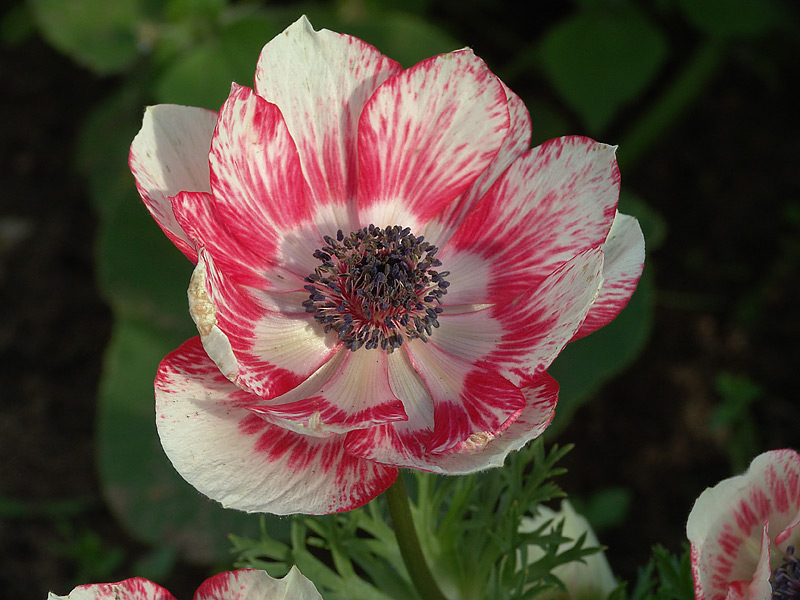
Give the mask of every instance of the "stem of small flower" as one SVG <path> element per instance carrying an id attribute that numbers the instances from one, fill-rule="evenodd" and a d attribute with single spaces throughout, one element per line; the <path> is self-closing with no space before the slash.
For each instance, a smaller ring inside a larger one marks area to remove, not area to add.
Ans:
<path id="1" fill-rule="evenodd" d="M 426 600 L 447 600 L 435 581 L 423 555 L 411 513 L 408 496 L 403 477 L 402 471 L 397 477 L 395 483 L 386 490 L 385 495 L 388 503 L 389 511 L 400 551 L 413 584 L 420 596 Z"/>

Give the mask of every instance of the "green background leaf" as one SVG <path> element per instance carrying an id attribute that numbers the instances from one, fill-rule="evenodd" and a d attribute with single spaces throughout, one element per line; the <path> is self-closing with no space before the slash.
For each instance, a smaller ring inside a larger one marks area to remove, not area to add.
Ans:
<path id="1" fill-rule="evenodd" d="M 648 340 L 652 324 L 655 293 L 652 271 L 646 267 L 638 287 L 628 305 L 615 320 L 608 325 L 586 337 L 568 344 L 547 372 L 558 381 L 560 387 L 559 398 L 554 420 L 546 432 L 548 439 L 554 439 L 564 429 L 580 406 L 586 403 L 600 387 L 625 370 L 637 357 Z"/>
<path id="2" fill-rule="evenodd" d="M 195 490 L 178 475 L 163 452 L 156 433 L 152 381 L 160 360 L 178 344 L 173 336 L 166 336 L 163 329 L 131 318 L 121 317 L 116 321 L 112 338 L 106 354 L 106 366 L 100 389 L 98 428 L 99 469 L 106 498 L 128 530 L 140 540 L 153 545 L 177 547 L 186 559 L 207 563 L 226 561 L 228 545 L 227 536 L 233 532 L 257 535 L 259 520 L 257 516 L 224 509 Z M 288 537 L 288 521 L 268 516 L 268 527 L 272 535 L 280 539 Z"/>
<path id="3" fill-rule="evenodd" d="M 75 61 L 100 74 L 107 74 L 122 71 L 138 57 L 137 26 L 146 18 L 144 2 L 140 0 L 29 0 L 41 32 L 53 46 L 72 57 Z"/>
<path id="4" fill-rule="evenodd" d="M 540 45 L 541 66 L 554 87 L 572 109 L 579 114 L 590 133 L 597 134 L 607 126 L 621 108 L 634 99 L 652 82 L 666 58 L 667 45 L 662 34 L 638 11 L 629 7 L 616 11 L 584 11 L 576 13 L 546 33 Z"/>

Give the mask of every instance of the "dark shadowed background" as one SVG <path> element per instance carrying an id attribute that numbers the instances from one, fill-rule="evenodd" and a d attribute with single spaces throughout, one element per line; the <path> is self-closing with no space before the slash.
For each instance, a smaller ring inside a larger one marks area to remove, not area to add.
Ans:
<path id="1" fill-rule="evenodd" d="M 715 3 L 728 8 L 703 14 L 689 0 L 601 1 L 532 4 L 535 18 L 516 14 L 510 1 L 373 2 L 262 5 L 270 12 L 262 35 L 248 22 L 248 35 L 260 40 L 242 68 L 253 70 L 259 47 L 298 16 L 307 11 L 315 24 L 361 35 L 391 56 L 395 47 L 413 57 L 469 45 L 526 101 L 532 112 L 536 142 L 561 133 L 582 133 L 620 146 L 623 187 L 633 212 L 647 221 L 652 314 L 641 322 L 644 332 L 622 372 L 567 406 L 552 440 L 576 445 L 564 462 L 563 486 L 594 522 L 616 575 L 631 579 L 657 543 L 679 552 L 684 540 L 685 521 L 694 499 L 706 487 L 743 468 L 756 453 L 778 447 L 800 448 L 800 405 L 795 391 L 800 330 L 800 185 L 796 83 L 799 58 L 798 13 L 793 2 L 757 3 L 744 0 Z M 75 584 L 129 577 L 135 572 L 164 573 L 160 581 L 178 597 L 187 598 L 210 571 L 230 565 L 189 563 L 184 552 L 149 543 L 113 503 L 113 486 L 100 473 L 138 461 L 136 449 L 97 447 L 98 388 L 114 320 L 131 317 L 121 295 L 132 294 L 101 266 L 114 228 L 103 203 L 103 174 L 95 172 L 115 163 L 124 173 L 126 153 L 76 159 L 78 137 L 105 153 L 104 140 L 139 122 L 144 104 L 171 100 L 200 104 L 207 98 L 212 108 L 217 89 L 195 102 L 183 99 L 201 87 L 192 64 L 213 65 L 216 56 L 196 41 L 226 33 L 204 27 L 226 5 L 249 10 L 263 6 L 255 2 L 125 2 L 162 20 L 136 21 L 133 51 L 122 45 L 91 55 L 96 28 L 89 23 L 84 38 L 73 21 L 53 21 L 53 1 L 13 2 L 1 12 L 3 43 L 0 45 L 0 595 L 43 600 L 48 590 L 65 595 Z M 628 45 L 598 46 L 600 69 L 571 62 L 562 47 L 576 47 L 576 63 L 581 55 L 580 31 L 627 40 Z M 116 127 L 113 113 L 87 137 L 85 126 L 96 110 L 123 91 L 116 110 L 129 116 Z M 193 43 L 170 38 L 160 47 L 156 22 L 185 23 Z M 131 178 L 124 174 L 108 185 L 109 197 L 123 190 L 132 210 L 141 216 Z M 114 264 L 137 254 L 114 246 Z M 571 376 L 562 365 L 559 379 Z"/>

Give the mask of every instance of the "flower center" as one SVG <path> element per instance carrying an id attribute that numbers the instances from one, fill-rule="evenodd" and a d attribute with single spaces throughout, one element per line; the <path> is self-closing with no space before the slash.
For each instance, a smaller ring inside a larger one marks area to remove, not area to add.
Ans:
<path id="1" fill-rule="evenodd" d="M 794 546 L 788 546 L 786 553 L 786 562 L 782 565 L 774 570 L 771 577 L 772 595 L 772 600 L 800 600 L 800 560 L 794 556 Z"/>
<path id="2" fill-rule="evenodd" d="M 334 329 L 349 350 L 381 348 L 389 354 L 402 345 L 404 338 L 426 340 L 439 325 L 437 316 L 442 312 L 441 299 L 450 284 L 443 278 L 450 272 L 437 272 L 434 268 L 442 265 L 435 257 L 438 249 L 421 236 L 415 237 L 407 227 L 393 226 L 382 228 L 370 225 L 350 233 L 346 238 L 340 229 L 335 238 L 323 236 L 327 245 L 315 251 L 314 256 L 322 262 L 305 280 L 310 296 L 302 304 L 324 328 L 325 334 Z"/>

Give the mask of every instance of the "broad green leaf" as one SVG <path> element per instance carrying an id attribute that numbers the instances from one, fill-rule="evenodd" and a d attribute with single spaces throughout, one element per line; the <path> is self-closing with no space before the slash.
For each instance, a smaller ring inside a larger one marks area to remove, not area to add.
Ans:
<path id="1" fill-rule="evenodd" d="M 398 12 L 376 13 L 369 18 L 352 21 L 343 21 L 338 25 L 339 29 L 364 40 L 378 48 L 382 53 L 397 61 L 406 68 L 410 67 L 424 59 L 443 53 L 457 50 L 464 45 L 435 25 L 414 15 Z"/>
<path id="2" fill-rule="evenodd" d="M 385 55 L 397 61 L 406 68 L 412 66 L 422 60 L 438 54 L 455 50 L 465 46 L 449 34 L 429 21 L 408 12 L 401 12 L 388 9 L 368 7 L 361 11 L 332 10 L 329 5 L 316 3 L 303 3 L 287 9 L 274 8 L 269 11 L 281 24 L 281 30 L 297 19 L 300 14 L 306 14 L 316 31 L 325 28 L 355 36 L 374 46 Z"/>
<path id="3" fill-rule="evenodd" d="M 645 270 L 637 289 L 628 305 L 613 322 L 588 336 L 569 344 L 562 352 L 548 371 L 558 382 L 560 387 L 559 400 L 553 422 L 547 430 L 548 439 L 554 439 L 567 425 L 577 409 L 589 400 L 594 392 L 630 365 L 644 348 L 651 331 L 655 292 L 652 274 L 646 265 Z"/>
<path id="4" fill-rule="evenodd" d="M 668 234 L 668 225 L 662 214 L 646 203 L 636 194 L 625 189 L 621 192 L 618 208 L 620 212 L 626 214 L 636 217 L 639 222 L 643 232 L 647 252 L 654 250 L 662 245 Z"/>
<path id="5" fill-rule="evenodd" d="M 135 190 L 131 189 L 127 197 L 113 214 L 103 222 L 99 229 L 97 242 L 98 274 L 101 288 L 112 305 L 117 316 L 135 316 L 165 330 L 180 331 L 184 338 L 196 333 L 188 312 L 188 302 L 186 294 L 193 266 L 170 242 L 149 214 Z"/>
<path id="6" fill-rule="evenodd" d="M 84 66 L 100 74 L 107 74 L 123 71 L 137 58 L 138 52 L 137 26 L 146 18 L 143 0 L 28 0 L 32 8 L 40 30 L 49 43 Z"/>
<path id="7" fill-rule="evenodd" d="M 284 23 L 270 12 L 262 11 L 240 15 L 229 13 L 228 20 L 219 33 L 220 43 L 231 72 L 234 81 L 247 86 L 252 87 L 254 80 L 257 61 L 261 50 L 265 44 L 285 29 Z"/>
<path id="8" fill-rule="evenodd" d="M 780 18 L 780 13 L 776 4 L 769 0 L 679 0 L 678 4 L 690 22 L 696 27 L 709 34 L 722 37 L 749 36 L 764 34 L 776 25 Z"/>
<path id="9" fill-rule="evenodd" d="M 193 48 L 174 60 L 154 84 L 157 103 L 168 103 L 202 107 L 217 111 L 229 94 L 231 85 L 236 76 L 224 53 L 223 48 L 218 40 L 212 40 Z M 249 80 L 239 81 L 239 83 L 251 82 L 255 69 L 257 54 L 253 59 L 253 72 Z"/>
<path id="10" fill-rule="evenodd" d="M 228 14 L 226 23 L 212 36 L 175 59 L 166 68 L 155 84 L 156 100 L 161 103 L 171 103 L 204 107 L 217 111 L 228 96 L 232 82 L 252 87 L 259 53 L 265 44 L 282 30 L 281 21 L 265 12 L 240 14 Z"/>
<path id="11" fill-rule="evenodd" d="M 216 19 L 223 10 L 227 4 L 227 0 L 166 0 L 164 13 L 167 19 L 171 21 L 179 21 L 194 18 L 203 18 L 212 20 Z"/>
<path id="12" fill-rule="evenodd" d="M 180 332 L 184 338 L 194 334 L 188 311 L 186 293 L 192 265 L 168 240 L 149 214 L 136 191 L 133 177 L 128 168 L 129 146 L 140 126 L 143 112 L 141 95 L 132 84 L 111 97 L 94 111 L 85 123 L 79 138 L 77 160 L 79 168 L 88 179 L 93 203 L 100 217 L 96 249 L 99 285 L 117 315 L 135 316 L 164 328 Z"/>
<path id="13" fill-rule="evenodd" d="M 570 134 L 571 129 L 569 119 L 556 107 L 544 100 L 539 98 L 534 98 L 529 101 L 527 98 L 523 98 L 530 113 L 532 120 L 533 137 L 532 142 L 533 146 L 537 146 L 549 140 Z"/>
<path id="14" fill-rule="evenodd" d="M 94 207 L 101 219 L 110 217 L 121 204 L 136 196 L 133 178 L 127 165 L 129 149 L 133 138 L 141 126 L 145 105 L 144 97 L 136 80 L 130 79 L 129 83 L 95 107 L 83 124 L 78 137 L 76 159 L 77 167 L 88 182 Z"/>
<path id="15" fill-rule="evenodd" d="M 138 539 L 151 545 L 176 547 L 187 559 L 204 563 L 226 561 L 229 544 L 226 537 L 231 533 L 258 535 L 258 516 L 224 509 L 195 490 L 179 476 L 167 459 L 160 445 L 155 426 L 153 381 L 159 361 L 184 340 L 180 334 L 166 334 L 162 328 L 123 316 L 117 318 L 105 362 L 105 369 L 101 380 L 97 438 L 99 455 L 99 468 L 104 494 L 121 523 Z M 288 534 L 288 521 L 267 516 L 269 531 L 274 537 L 285 539 Z"/>
<path id="16" fill-rule="evenodd" d="M 645 16 L 633 8 L 629 7 L 614 11 L 581 11 L 556 26 L 545 35 L 540 47 L 541 66 L 555 88 L 568 105 L 579 114 L 591 134 L 601 133 L 622 107 L 638 97 L 653 80 L 666 57 L 667 45 L 661 32 L 649 22 Z"/>

